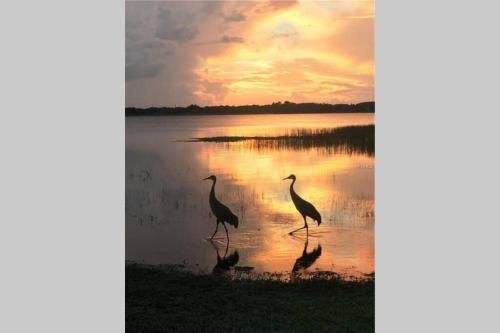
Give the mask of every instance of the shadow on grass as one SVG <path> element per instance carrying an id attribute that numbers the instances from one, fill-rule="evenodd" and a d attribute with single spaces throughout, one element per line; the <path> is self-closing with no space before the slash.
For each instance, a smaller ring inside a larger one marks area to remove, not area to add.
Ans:
<path id="1" fill-rule="evenodd" d="M 263 278 L 251 279 L 235 279 L 223 278 L 212 275 L 199 275 L 184 270 L 176 266 L 157 267 L 128 264 L 126 268 L 126 332 L 133 332 L 287 332 L 374 332 L 374 278 L 361 281 L 346 281 L 338 278 L 334 275 L 302 280 L 298 279 L 291 282 Z"/>

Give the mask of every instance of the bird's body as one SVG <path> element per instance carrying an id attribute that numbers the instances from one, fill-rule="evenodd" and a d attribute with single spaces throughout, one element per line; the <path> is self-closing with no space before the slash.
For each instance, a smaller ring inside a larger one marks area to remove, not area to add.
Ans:
<path id="1" fill-rule="evenodd" d="M 227 222 L 227 223 L 236 227 L 238 226 L 238 220 L 237 216 L 233 214 L 229 208 L 221 203 L 215 196 L 215 181 L 214 181 L 211 189 L 209 198 L 209 202 L 212 212 L 216 217 L 218 221 L 223 222 Z"/>
<path id="2" fill-rule="evenodd" d="M 216 218 L 217 224 L 216 229 L 214 233 L 211 238 L 212 240 L 216 233 L 217 233 L 219 224 L 222 223 L 223 227 L 225 228 L 226 234 L 229 240 L 227 228 L 225 222 L 237 228 L 239 223 L 238 217 L 234 214 L 231 211 L 228 207 L 223 204 L 217 199 L 215 195 L 215 191 L 216 177 L 212 175 L 212 176 L 205 178 L 204 181 L 209 179 L 213 181 L 209 197 L 209 203 L 213 214 Z"/>
<path id="3" fill-rule="evenodd" d="M 305 217 L 309 217 L 317 222 L 319 227 L 321 223 L 321 215 L 313 205 L 307 201 L 301 198 L 295 191 L 293 186 L 296 180 L 295 174 L 283 179 L 283 180 L 288 179 L 292 179 L 292 182 L 290 186 L 290 194 L 293 202 L 295 206 L 298 211 L 302 216 L 304 220 L 304 226 L 289 233 L 291 234 L 295 232 L 304 228 L 308 231 L 308 225 Z"/>
<path id="4" fill-rule="evenodd" d="M 312 204 L 305 200 L 300 197 L 294 190 L 293 185 L 293 181 L 290 187 L 290 191 L 293 203 L 301 215 L 312 218 L 313 220 L 318 221 L 318 224 L 322 223 L 321 222 L 321 216 L 320 214 Z"/>

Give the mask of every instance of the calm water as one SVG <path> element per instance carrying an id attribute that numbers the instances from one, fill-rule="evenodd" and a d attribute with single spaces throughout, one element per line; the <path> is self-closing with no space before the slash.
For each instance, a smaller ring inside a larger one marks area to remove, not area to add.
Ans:
<path id="1" fill-rule="evenodd" d="M 289 272 L 300 267 L 300 272 L 331 271 L 345 275 L 360 276 L 374 271 L 374 157 L 361 154 L 337 154 L 322 149 L 296 150 L 252 149 L 242 144 L 183 142 L 176 141 L 197 137 L 232 135 L 282 135 L 295 128 L 324 128 L 375 123 L 373 114 L 348 115 L 315 114 L 305 115 L 192 116 L 180 117 L 134 117 L 126 119 L 126 258 L 132 261 L 155 264 L 184 264 L 191 269 L 211 272 L 217 263 L 217 251 L 222 259 L 227 250 L 224 230 L 221 226 L 213 244 L 206 239 L 215 231 L 215 218 L 211 215 L 208 200 L 211 182 L 200 180 L 212 174 L 217 175 L 216 196 L 240 218 L 239 229 L 229 227 L 230 239 L 226 259 L 237 250 L 239 259 L 231 270 L 251 269 L 256 272 Z M 289 181 L 280 180 L 292 173 L 298 177 L 294 188 L 298 194 L 315 205 L 324 220 L 320 227 L 308 220 L 310 233 L 306 244 L 305 232 L 299 232 L 291 237 L 288 232 L 302 226 L 303 220 L 292 203 L 289 193 Z"/>

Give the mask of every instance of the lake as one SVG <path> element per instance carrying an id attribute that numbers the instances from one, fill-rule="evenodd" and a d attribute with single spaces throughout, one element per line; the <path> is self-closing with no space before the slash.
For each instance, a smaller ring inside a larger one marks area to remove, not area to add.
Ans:
<path id="1" fill-rule="evenodd" d="M 321 271 L 335 272 L 347 277 L 360 277 L 374 271 L 374 170 L 375 158 L 373 154 L 346 152 L 321 148 L 256 147 L 243 143 L 187 142 L 190 138 L 219 136 L 239 136 L 284 135 L 298 128 L 318 129 L 374 124 L 374 114 L 289 114 L 277 115 L 126 117 L 126 260 L 149 264 L 182 264 L 193 271 L 210 272 L 225 259 L 233 259 L 231 270 L 240 271 L 296 273 L 305 274 Z M 216 196 L 239 217 L 239 229 L 228 226 L 230 240 L 227 242 L 222 225 L 213 242 L 208 241 L 216 226 L 215 217 L 211 214 L 208 200 L 212 181 L 201 179 L 213 174 L 217 176 Z M 290 180 L 281 181 L 292 173 L 296 175 L 295 191 L 303 198 L 312 203 L 322 215 L 322 222 L 320 226 L 308 218 L 309 236 L 302 230 L 291 236 L 287 233 L 304 225 L 303 220 L 291 201 L 289 190 Z"/>

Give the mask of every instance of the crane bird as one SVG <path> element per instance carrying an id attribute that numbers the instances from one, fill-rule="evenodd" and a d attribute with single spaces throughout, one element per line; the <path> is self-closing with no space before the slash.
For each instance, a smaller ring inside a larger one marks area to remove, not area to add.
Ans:
<path id="1" fill-rule="evenodd" d="M 297 231 L 305 228 L 308 235 L 308 225 L 305 217 L 309 217 L 318 222 L 318 227 L 321 223 L 321 215 L 312 204 L 301 198 L 295 191 L 293 187 L 296 180 L 296 176 L 292 174 L 291 175 L 281 180 L 293 179 L 290 187 L 290 192 L 292 200 L 296 208 L 302 216 L 304 220 L 304 226 L 288 233 L 291 235 Z"/>
<path id="2" fill-rule="evenodd" d="M 213 214 L 215 215 L 217 223 L 216 228 L 213 234 L 210 239 L 213 239 L 218 230 L 219 225 L 221 222 L 225 230 L 228 241 L 229 241 L 229 237 L 227 228 L 225 223 L 232 225 L 236 228 L 238 228 L 239 221 L 237 216 L 233 214 L 229 208 L 224 205 L 216 198 L 215 193 L 216 176 L 212 175 L 202 180 L 211 180 L 213 181 L 209 197 L 209 203 Z"/>

